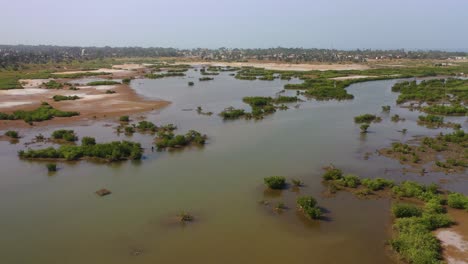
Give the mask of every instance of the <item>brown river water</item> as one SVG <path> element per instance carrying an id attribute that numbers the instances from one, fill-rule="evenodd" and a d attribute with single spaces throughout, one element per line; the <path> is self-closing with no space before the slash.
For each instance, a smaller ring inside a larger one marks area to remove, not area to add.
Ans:
<path id="1" fill-rule="evenodd" d="M 339 193 L 333 199 L 321 195 L 325 189 L 321 182 L 322 167 L 332 163 L 346 172 L 366 177 L 384 177 L 399 181 L 409 179 L 427 183 L 450 178 L 442 187 L 450 190 L 468 193 L 467 179 L 459 175 L 428 174 L 423 176 L 402 173 L 399 162 L 375 155 L 365 161 L 364 154 L 389 145 L 394 141 L 407 140 L 419 135 L 436 135 L 449 129 L 427 129 L 416 124 L 418 114 L 395 106 L 397 94 L 390 91 L 395 80 L 367 82 L 351 85 L 348 90 L 356 99 L 348 101 L 302 102 L 300 107 L 277 112 L 260 121 L 248 120 L 224 121 L 217 115 L 205 116 L 189 110 L 201 105 L 205 111 L 217 113 L 229 106 L 249 108 L 241 101 L 244 96 L 274 96 L 288 81 L 244 81 L 235 79 L 227 73 L 221 73 L 214 81 L 198 82 L 199 73 L 189 70 L 188 76 L 153 80 L 134 80 L 131 85 L 140 94 L 149 98 L 160 98 L 174 102 L 166 108 L 141 115 L 158 124 L 175 123 L 180 134 L 192 128 L 208 135 L 208 143 L 202 148 L 192 148 L 181 151 L 151 152 L 153 136 L 137 134 L 131 137 L 115 134 L 116 120 L 93 122 L 64 128 L 75 130 L 80 137 L 93 136 L 100 142 L 125 139 L 141 142 L 146 151 L 142 161 L 104 164 L 90 162 L 58 163 L 59 172 L 48 175 L 43 162 L 19 160 L 16 153 L 39 132 L 47 136 L 60 127 L 41 128 L 19 131 L 23 137 L 19 144 L 0 141 L 0 262 L 5 264 L 34 263 L 273 263 L 394 263 L 393 257 L 386 248 L 391 222 L 389 200 L 361 200 L 348 193 Z M 313 195 L 326 213 L 322 221 L 310 221 L 295 211 L 295 200 L 298 195 Z M 301 179 L 305 187 L 274 192 L 265 190 L 263 178 L 272 174 Z M 365 113 L 374 113 L 383 116 L 383 122 L 371 125 L 368 135 L 361 135 L 352 117 Z M 183 225 L 173 219 L 181 210 L 194 214 L 195 222 Z M 280 213 L 274 212 L 271 206 L 282 201 L 289 208 Z M 111 189 L 112 195 L 98 198 L 94 192 L 101 188 Z M 394 113 L 406 118 L 405 122 L 394 123 L 389 120 Z M 392 105 L 391 114 L 381 113 L 381 105 Z M 467 130 L 466 116 L 447 120 L 460 121 Z M 273 205 L 267 206 L 259 204 L 260 200 L 268 200 Z M 409 129 L 406 136 L 397 131 L 403 128 Z M 187 81 L 194 81 L 196 86 L 188 87 Z"/>

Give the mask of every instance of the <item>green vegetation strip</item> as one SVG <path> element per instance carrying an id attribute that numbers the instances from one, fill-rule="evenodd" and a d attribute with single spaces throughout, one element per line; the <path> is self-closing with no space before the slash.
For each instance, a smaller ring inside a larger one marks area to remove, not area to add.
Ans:
<path id="1" fill-rule="evenodd" d="M 34 110 L 30 111 L 19 110 L 14 112 L 12 114 L 8 114 L 0 112 L 0 120 L 23 120 L 28 123 L 49 120 L 55 117 L 70 117 L 79 115 L 79 112 L 66 112 L 58 110 L 54 108 L 47 103 L 43 102 L 41 106 Z"/>
<path id="2" fill-rule="evenodd" d="M 118 141 L 107 143 L 96 144 L 94 139 L 87 138 L 83 138 L 82 145 L 78 146 L 72 145 L 63 145 L 56 149 L 52 147 L 37 150 L 29 149 L 25 151 L 22 150 L 18 152 L 19 157 L 23 159 L 50 159 L 55 160 L 60 159 L 64 159 L 69 161 L 74 160 L 79 160 L 85 158 L 92 158 L 106 160 L 110 162 L 112 161 L 127 160 L 137 160 L 141 159 L 143 152 L 141 144 L 127 141 Z"/>
<path id="3" fill-rule="evenodd" d="M 412 181 L 407 181 L 397 184 L 392 181 L 381 178 L 369 179 L 362 179 L 354 175 L 343 175 L 341 170 L 332 166 L 327 168 L 323 178 L 327 185 L 332 186 L 334 190 L 346 188 L 353 191 L 355 194 L 360 196 L 372 194 L 376 191 L 380 191 L 389 190 L 391 195 L 396 199 L 409 198 L 420 200 L 425 203 L 423 208 L 413 204 L 395 203 L 392 207 L 392 212 L 396 219 L 394 225 L 395 234 L 389 245 L 406 261 L 410 263 L 440 263 L 442 258 L 440 241 L 431 233 L 435 229 L 451 226 L 453 222 L 445 213 L 444 203 L 450 207 L 467 210 L 468 208 L 468 197 L 458 193 L 450 193 L 446 195 L 439 190 L 437 185 L 433 184 L 425 186 Z"/>

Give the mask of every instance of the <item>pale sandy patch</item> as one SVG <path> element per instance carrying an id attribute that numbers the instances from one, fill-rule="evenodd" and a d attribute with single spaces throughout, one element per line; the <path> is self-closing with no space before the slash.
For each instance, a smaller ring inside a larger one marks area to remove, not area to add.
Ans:
<path id="1" fill-rule="evenodd" d="M 8 101 L 10 102 L 0 102 L 0 108 L 7 108 L 17 106 L 31 104 L 34 102 L 30 101 L 12 101 L 14 102 Z"/>
<path id="2" fill-rule="evenodd" d="M 357 75 L 353 75 L 351 76 L 347 76 L 331 78 L 331 79 L 336 80 L 345 80 L 354 79 L 369 78 L 373 78 L 377 76 L 373 76 Z"/>
<path id="3" fill-rule="evenodd" d="M 20 79 L 19 82 L 23 88 L 37 88 L 41 86 L 43 84 L 53 79 Z"/>
<path id="4" fill-rule="evenodd" d="M 129 71 L 139 69 L 145 68 L 145 66 L 141 64 L 123 64 L 119 65 L 113 65 L 112 68 L 115 69 L 127 70 Z"/>
<path id="5" fill-rule="evenodd" d="M 117 87 L 117 85 L 99 85 L 97 86 L 77 86 L 78 89 L 87 89 L 104 90 L 109 90 L 116 89 Z"/>
<path id="6" fill-rule="evenodd" d="M 75 94 L 81 98 L 80 101 L 93 100 L 99 100 L 105 98 L 114 97 L 118 95 L 116 94 Z"/>
<path id="7" fill-rule="evenodd" d="M 75 71 L 57 72 L 51 74 L 62 74 L 60 75 L 69 74 L 86 73 L 102 73 L 100 72 L 107 73 L 126 73 L 130 72 L 128 70 L 116 69 L 101 68 L 101 69 L 85 71 Z"/>
<path id="8" fill-rule="evenodd" d="M 442 241 L 443 245 L 446 246 L 450 246 L 454 247 L 458 250 L 463 252 L 464 251 L 468 251 L 468 241 L 465 241 L 461 235 L 456 232 L 449 230 L 443 230 L 438 232 L 437 233 L 437 238 Z"/>
<path id="9" fill-rule="evenodd" d="M 30 95 L 46 93 L 47 91 L 46 89 L 32 88 L 28 88 L 24 89 L 16 89 L 6 90 L 0 91 L 0 95 Z"/>
<path id="10" fill-rule="evenodd" d="M 179 64 L 200 65 L 208 65 L 226 67 L 226 66 L 237 67 L 252 67 L 263 68 L 272 70 L 293 71 L 307 71 L 316 70 L 320 71 L 335 70 L 362 70 L 369 69 L 368 65 L 358 64 L 298 64 L 276 63 L 268 63 L 246 62 L 231 62 L 233 63 L 225 62 L 220 63 L 216 62 L 194 62 L 190 63 L 184 62 L 183 61 L 175 64 Z"/>

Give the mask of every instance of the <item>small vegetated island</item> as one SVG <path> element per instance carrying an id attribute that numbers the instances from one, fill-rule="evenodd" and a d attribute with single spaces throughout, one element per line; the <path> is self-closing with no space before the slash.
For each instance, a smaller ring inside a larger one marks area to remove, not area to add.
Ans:
<path id="1" fill-rule="evenodd" d="M 110 162 L 124 160 L 137 160 L 141 159 L 143 152 L 140 143 L 138 143 L 127 141 L 116 141 L 108 143 L 96 143 L 95 138 L 83 137 L 81 145 L 63 145 L 58 148 L 49 147 L 42 149 L 31 149 L 18 151 L 18 154 L 21 159 L 40 160 L 62 160 L 71 161 L 83 159 L 93 159 L 106 161 Z"/>
<path id="2" fill-rule="evenodd" d="M 379 152 L 382 155 L 390 158 L 397 159 L 403 164 L 410 165 L 414 168 L 420 169 L 421 172 L 425 172 L 424 165 L 435 162 L 430 168 L 434 171 L 443 171 L 447 173 L 464 172 L 468 166 L 468 157 L 467 153 L 468 145 L 468 133 L 460 129 L 448 134 L 440 134 L 436 137 L 424 137 L 417 140 L 413 145 L 397 142 L 393 143 L 391 148 L 380 149 Z"/>
<path id="3" fill-rule="evenodd" d="M 437 263 L 442 260 L 441 248 L 441 242 L 436 238 L 432 232 L 438 228 L 449 227 L 455 223 L 446 213 L 446 207 L 468 210 L 468 197 L 458 193 L 445 192 L 439 189 L 438 185 L 433 184 L 425 186 L 413 181 L 404 181 L 398 184 L 392 181 L 381 178 L 376 178 L 372 179 L 359 177 L 354 175 L 344 175 L 340 169 L 331 166 L 326 168 L 326 172 L 323 176 L 324 183 L 335 192 L 341 190 L 349 191 L 360 197 L 366 196 L 381 197 L 389 197 L 394 201 L 391 210 L 394 217 L 393 230 L 393 236 L 390 242 L 392 249 L 397 252 L 400 258 L 410 263 Z"/>
<path id="4" fill-rule="evenodd" d="M 73 111 L 71 112 L 61 111 L 52 107 L 52 106 L 45 102 L 44 102 L 36 109 L 31 111 L 27 111 L 21 110 L 15 111 L 11 114 L 4 113 L 0 112 L 0 120 L 23 120 L 28 123 L 32 124 L 32 122 L 39 122 L 51 119 L 55 117 L 70 117 L 79 115 L 79 113 Z"/>
<path id="5" fill-rule="evenodd" d="M 282 110 L 287 110 L 288 108 L 284 103 L 291 103 L 301 101 L 298 97 L 283 96 L 279 96 L 275 98 L 269 97 L 244 97 L 243 102 L 247 104 L 252 108 L 252 112 L 249 113 L 242 109 L 236 109 L 232 107 L 227 108 L 219 114 L 224 120 L 230 119 L 236 119 L 241 118 L 252 119 L 250 118 L 258 119 L 262 119 L 266 115 L 274 113 L 277 109 Z"/>
<path id="6" fill-rule="evenodd" d="M 429 114 L 442 115 L 466 115 L 468 111 L 468 107 L 466 105 L 468 102 L 468 80 L 450 78 L 448 79 L 444 79 L 422 80 L 419 84 L 415 81 L 406 81 L 397 83 L 392 87 L 392 91 L 400 93 L 396 103 L 401 104 L 408 102 L 412 103 L 411 107 L 412 107 Z M 417 106 L 413 105 L 417 102 Z M 427 104 L 427 106 L 423 106 L 423 104 Z"/>

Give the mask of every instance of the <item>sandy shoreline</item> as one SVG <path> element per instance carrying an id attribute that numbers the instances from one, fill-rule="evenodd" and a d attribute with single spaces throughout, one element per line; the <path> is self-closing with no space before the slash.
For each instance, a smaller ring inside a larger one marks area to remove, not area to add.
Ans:
<path id="1" fill-rule="evenodd" d="M 456 223 L 455 225 L 449 228 L 438 229 L 435 233 L 436 237 L 441 241 L 443 249 L 443 255 L 448 264 L 466 264 L 468 259 L 468 215 L 465 210 L 449 209 L 448 213 L 453 219 Z"/>
<path id="2" fill-rule="evenodd" d="M 148 100 L 139 95 L 129 86 L 124 84 L 114 85 L 86 86 L 87 85 L 77 86 L 80 90 L 58 89 L 46 89 L 40 87 L 42 83 L 49 81 L 48 79 L 34 79 L 30 80 L 22 80 L 23 89 L 0 90 L 0 112 L 9 113 L 19 110 L 33 110 L 40 106 L 41 102 L 46 102 L 55 108 L 64 111 L 76 111 L 81 114 L 78 116 L 63 118 L 54 118 L 50 120 L 39 122 L 34 122 L 34 126 L 42 126 L 66 124 L 84 121 L 92 121 L 102 119 L 107 119 L 127 115 L 151 111 L 167 106 L 170 102 L 159 100 Z M 106 69 L 106 72 L 112 72 L 112 74 L 106 77 L 118 78 L 124 75 L 130 77 L 139 76 L 145 68 L 135 65 L 123 65 L 124 68 L 134 68 L 139 70 Z M 0 120 L 0 130 L 11 128 L 26 128 L 31 126 L 22 120 Z M 51 98 L 55 95 L 72 96 L 76 95 L 81 98 L 77 100 L 69 100 L 56 102 Z M 57 81 L 64 83 L 70 80 L 57 79 Z M 117 93 L 107 94 L 106 90 L 112 90 Z M 70 71 L 69 73 L 79 73 L 84 71 Z M 95 72 L 103 72 L 102 68 Z"/>

